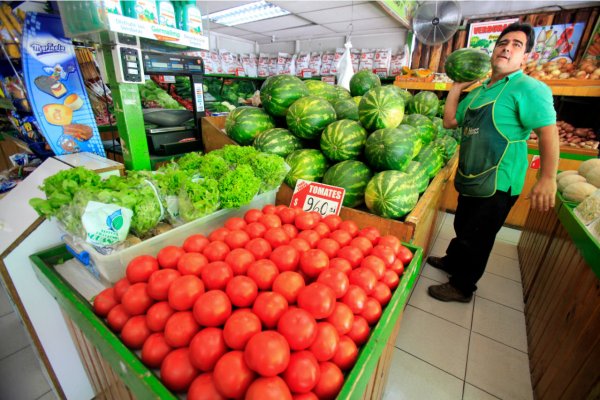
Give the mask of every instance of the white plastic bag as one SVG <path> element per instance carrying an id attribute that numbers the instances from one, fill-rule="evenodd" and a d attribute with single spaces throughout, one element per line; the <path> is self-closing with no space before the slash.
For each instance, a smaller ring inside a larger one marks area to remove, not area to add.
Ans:
<path id="1" fill-rule="evenodd" d="M 345 89 L 350 90 L 349 83 L 354 74 L 354 71 L 352 63 L 351 52 L 352 45 L 350 41 L 345 43 L 345 50 L 337 66 L 337 84 Z"/>

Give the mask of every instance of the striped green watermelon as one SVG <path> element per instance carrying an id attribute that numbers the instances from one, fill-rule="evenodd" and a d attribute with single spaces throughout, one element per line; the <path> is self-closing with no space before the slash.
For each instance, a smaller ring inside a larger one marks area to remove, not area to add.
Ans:
<path id="1" fill-rule="evenodd" d="M 343 205 L 347 207 L 357 207 L 364 202 L 364 195 L 366 187 L 373 175 L 367 165 L 359 161 L 353 160 L 347 160 L 336 164 L 327 170 L 323 178 L 323 183 L 334 186 L 345 188 L 345 193 Z"/>
<path id="2" fill-rule="evenodd" d="M 409 103 L 413 96 L 412 95 L 408 90 L 399 87 L 395 85 L 386 85 L 385 88 L 396 94 L 401 96 L 403 98 L 405 105 L 409 104 Z"/>
<path id="3" fill-rule="evenodd" d="M 241 106 L 229 113 L 225 123 L 225 130 L 228 136 L 241 145 L 250 145 L 258 134 L 266 130 L 274 128 L 275 124 L 273 118 L 261 109 L 256 107 Z"/>
<path id="4" fill-rule="evenodd" d="M 380 129 L 389 128 L 395 128 L 401 123 L 404 116 L 404 102 L 401 97 L 392 94 L 386 89 L 380 87 L 372 89 L 364 95 L 358 106 L 359 116 L 359 120 L 364 127 L 370 132 Z"/>
<path id="5" fill-rule="evenodd" d="M 413 182 L 410 175 L 399 171 L 384 171 L 376 174 L 369 182 L 365 191 L 365 203 L 369 210 L 375 214 L 387 218 L 399 218 L 409 213 L 416 205 L 418 201 L 419 193 L 416 186 Z"/>
<path id="6" fill-rule="evenodd" d="M 309 96 L 299 99 L 290 106 L 286 119 L 289 130 L 297 137 L 305 139 L 314 139 L 318 137 L 325 127 L 336 120 L 336 115 L 335 110 L 329 102 L 321 98 L 313 96 Z"/>
<path id="7" fill-rule="evenodd" d="M 276 154 L 282 157 L 286 157 L 291 152 L 302 148 L 302 142 L 288 131 L 287 129 L 279 128 L 274 128 L 262 132 L 257 135 L 254 140 L 253 145 L 259 151 L 272 154 Z"/>
<path id="8" fill-rule="evenodd" d="M 302 80 L 294 76 L 288 75 L 278 75 L 267 78 L 261 87 L 260 94 L 261 101 L 266 111 L 270 114 L 277 117 L 281 117 L 285 116 L 290 105 L 300 98 L 308 95 L 308 90 Z"/>
<path id="9" fill-rule="evenodd" d="M 424 115 L 428 117 L 432 117 L 436 115 L 438 111 L 439 102 L 438 98 L 434 92 L 426 91 L 422 91 L 413 96 L 412 100 L 408 103 L 408 109 L 410 114 L 420 114 Z"/>
<path id="10" fill-rule="evenodd" d="M 435 176 L 444 165 L 443 156 L 443 151 L 438 144 L 430 143 L 430 144 L 422 148 L 421 152 L 417 155 L 416 160 L 420 162 L 427 172 L 428 177 L 431 179 Z"/>
<path id="11" fill-rule="evenodd" d="M 332 103 L 337 115 L 338 120 L 347 119 L 358 121 L 359 117 L 358 116 L 358 105 L 352 98 L 348 98 L 350 99 L 338 100 Z"/>
<path id="12" fill-rule="evenodd" d="M 404 125 L 402 125 L 397 128 L 393 128 L 381 129 L 374 132 L 368 137 L 365 147 L 365 156 L 368 164 L 377 171 L 392 170 L 404 171 L 412 159 L 417 145 L 414 128 Z"/>
<path id="13" fill-rule="evenodd" d="M 422 194 L 427 188 L 429 184 L 429 178 L 426 169 L 422 166 L 420 162 L 416 161 L 411 161 L 408 166 L 405 172 L 410 175 L 412 179 L 418 190 L 419 194 Z"/>
<path id="14" fill-rule="evenodd" d="M 284 180 L 291 188 L 294 188 L 298 179 L 302 179 L 312 181 L 320 181 L 328 168 L 327 158 L 318 150 L 312 149 L 303 149 L 301 150 L 295 150 L 286 157 L 285 161 L 289 165 L 290 169 Z"/>
<path id="15" fill-rule="evenodd" d="M 358 122 L 350 120 L 339 120 L 328 125 L 323 132 L 320 139 L 320 148 L 327 158 L 335 162 L 353 159 L 355 159 L 362 153 L 367 137 L 367 133 L 364 129 Z"/>
<path id="16" fill-rule="evenodd" d="M 457 150 L 458 144 L 454 138 L 450 136 L 442 136 L 433 142 L 443 149 L 443 160 L 445 164 L 450 160 Z"/>
<path id="17" fill-rule="evenodd" d="M 435 137 L 435 133 L 434 126 L 431 120 L 427 117 L 423 115 L 419 114 L 409 114 L 402 120 L 402 125 L 408 125 L 414 127 L 418 136 L 421 140 L 424 146 L 425 145 L 433 141 Z"/>
<path id="18" fill-rule="evenodd" d="M 434 117 L 430 119 L 433 124 L 435 136 L 434 134 L 434 140 L 445 135 L 443 125 L 443 120 L 438 117 Z"/>
<path id="19" fill-rule="evenodd" d="M 468 82 L 480 79 L 486 76 L 491 67 L 490 58 L 486 52 L 475 48 L 463 48 L 455 51 L 448 56 L 445 63 L 445 72 L 454 82 Z"/>
<path id="20" fill-rule="evenodd" d="M 338 92 L 335 86 L 318 80 L 308 80 L 304 82 L 310 96 L 314 96 L 319 97 L 331 102 L 338 100 Z"/>
<path id="21" fill-rule="evenodd" d="M 440 100 L 439 103 L 437 114 L 440 118 L 443 118 L 444 114 L 445 102 L 447 101 L 444 99 L 445 100 Z"/>
<path id="22" fill-rule="evenodd" d="M 353 96 L 352 98 L 356 104 L 358 106 L 361 100 L 362 100 L 362 96 Z"/>
<path id="23" fill-rule="evenodd" d="M 343 87 L 336 85 L 332 86 L 334 87 L 337 93 L 337 98 L 338 100 L 343 99 L 351 99 L 352 97 L 349 91 Z"/>
<path id="24" fill-rule="evenodd" d="M 349 83 L 351 95 L 354 96 L 362 96 L 366 93 L 373 88 L 377 87 L 381 87 L 381 82 L 379 76 L 368 70 L 362 70 L 354 74 Z"/>

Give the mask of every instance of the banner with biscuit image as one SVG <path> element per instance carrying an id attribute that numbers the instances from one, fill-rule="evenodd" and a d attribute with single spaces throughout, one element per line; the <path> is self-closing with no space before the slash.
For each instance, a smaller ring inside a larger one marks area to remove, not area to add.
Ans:
<path id="1" fill-rule="evenodd" d="M 39 13 L 28 13 L 25 20 L 22 43 L 23 72 L 25 83 L 29 93 L 32 110 L 44 136 L 56 155 L 78 152 L 90 152 L 105 157 L 105 153 L 75 54 L 71 40 L 65 37 L 59 16 Z"/>

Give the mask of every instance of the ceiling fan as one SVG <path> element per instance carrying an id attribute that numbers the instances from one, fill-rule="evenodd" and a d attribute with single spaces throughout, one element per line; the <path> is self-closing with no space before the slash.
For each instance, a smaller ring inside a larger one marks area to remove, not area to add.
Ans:
<path id="1" fill-rule="evenodd" d="M 418 6 L 413 17 L 412 23 L 412 27 L 419 41 L 427 45 L 435 45 L 443 43 L 449 40 L 459 28 L 461 20 L 461 12 L 460 7 L 456 1 L 428 1 Z"/>

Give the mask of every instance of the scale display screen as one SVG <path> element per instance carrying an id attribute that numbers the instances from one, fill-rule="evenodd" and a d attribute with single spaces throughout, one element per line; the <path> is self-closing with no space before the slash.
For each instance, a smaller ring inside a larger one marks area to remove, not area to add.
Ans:
<path id="1" fill-rule="evenodd" d="M 157 62 L 152 62 L 151 65 L 152 67 L 157 68 L 165 68 L 165 69 L 169 67 L 167 63 Z"/>
<path id="2" fill-rule="evenodd" d="M 150 52 L 143 52 L 142 56 L 144 63 L 146 73 L 170 74 L 168 73 L 177 74 L 184 74 L 187 72 L 202 73 L 203 71 L 202 65 L 197 63 L 200 61 L 196 57 L 176 56 L 169 54 L 165 54 Z"/>
<path id="3" fill-rule="evenodd" d="M 201 71 L 202 70 L 202 66 L 200 65 L 199 65 L 192 64 L 188 65 L 189 70 L 197 71 Z"/>

